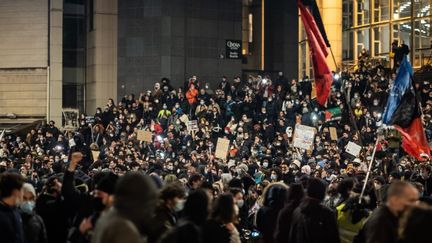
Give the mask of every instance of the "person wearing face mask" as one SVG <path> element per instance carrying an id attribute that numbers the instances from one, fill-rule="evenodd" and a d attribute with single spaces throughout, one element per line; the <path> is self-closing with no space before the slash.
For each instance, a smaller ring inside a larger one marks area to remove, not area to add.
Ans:
<path id="1" fill-rule="evenodd" d="M 178 218 L 178 213 L 183 210 L 184 205 L 186 196 L 186 191 L 183 185 L 179 183 L 173 183 L 165 185 L 160 194 L 160 201 L 159 206 L 155 209 L 155 214 L 152 220 L 152 225 L 151 234 L 149 238 L 150 243 L 158 241 L 162 235 L 172 228 L 177 224 Z"/>
<path id="2" fill-rule="evenodd" d="M 23 187 L 23 200 L 19 206 L 19 210 L 21 214 L 23 225 L 24 232 L 27 243 L 46 243 L 48 242 L 45 225 L 41 217 L 35 212 L 35 208 L 36 194 L 34 187 L 28 183 L 24 183 L 22 189 Z"/>
<path id="3" fill-rule="evenodd" d="M 93 203 L 94 213 L 90 216 L 82 220 L 79 227 L 79 232 L 81 233 L 80 242 L 89 242 L 95 225 L 100 216 L 108 211 L 113 205 L 113 196 L 116 183 L 119 177 L 111 172 L 102 172 L 95 175 L 94 179 L 95 183 L 95 188 L 93 196 Z"/>
<path id="4" fill-rule="evenodd" d="M 402 215 L 410 206 L 414 206 L 417 202 L 419 198 L 419 194 L 415 186 L 407 182 L 399 181 L 395 181 L 388 187 L 386 202 L 375 210 L 366 222 L 363 227 L 355 238 L 353 242 L 360 242 L 373 243 L 377 242 L 384 243 L 390 243 L 397 242 L 399 220 Z"/>
<path id="5" fill-rule="evenodd" d="M 77 170 L 78 164 L 84 162 L 84 155 L 80 152 L 75 152 L 71 154 L 71 159 L 67 169 L 64 174 L 63 178 L 63 182 L 60 190 L 61 194 L 59 201 L 64 203 L 62 206 L 60 203 L 59 207 L 62 207 L 62 210 L 67 211 L 68 215 L 72 215 L 72 224 L 67 226 L 68 230 L 68 241 L 77 242 L 82 236 L 79 231 L 79 227 L 82 220 L 88 217 L 93 213 L 93 197 L 88 194 L 88 187 L 84 180 L 88 176 L 83 175 L 82 171 Z M 47 225 L 49 230 L 53 227 L 57 227 L 57 225 Z M 77 181 L 81 181 L 81 183 L 77 185 Z M 83 179 L 76 180 L 80 177 Z M 45 214 L 52 213 L 50 211 Z M 55 221 L 50 223 L 55 224 Z"/>
<path id="6" fill-rule="evenodd" d="M 274 243 L 274 235 L 277 224 L 277 220 L 279 212 L 281 211 L 285 204 L 286 199 L 288 191 L 288 187 L 282 183 L 271 183 L 266 189 L 263 196 L 264 196 L 263 206 L 259 209 L 256 218 L 256 225 L 258 229 L 262 234 L 264 243 Z"/>
<path id="7" fill-rule="evenodd" d="M 21 175 L 14 173 L 4 173 L 0 175 L 0 232 L 1 242 L 8 243 L 25 243 L 25 238 L 22 219 L 17 208 L 22 202 L 23 198 L 23 192 L 22 188 L 24 183 L 24 179 Z"/>
<path id="8" fill-rule="evenodd" d="M 232 194 L 225 193 L 219 196 L 216 200 L 213 206 L 212 212 L 209 219 L 204 227 L 203 234 L 203 242 L 210 243 L 241 243 L 239 233 L 237 229 L 234 224 L 236 221 L 236 212 L 237 208 L 234 201 Z"/>
<path id="9" fill-rule="evenodd" d="M 199 105 L 196 107 L 195 114 L 196 117 L 202 118 L 206 115 L 208 107 L 205 103 L 205 100 L 203 99 L 201 99 Z"/>

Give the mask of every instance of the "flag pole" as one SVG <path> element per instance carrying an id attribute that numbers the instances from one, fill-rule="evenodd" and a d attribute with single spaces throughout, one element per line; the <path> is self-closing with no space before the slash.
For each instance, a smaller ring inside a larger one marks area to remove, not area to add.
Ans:
<path id="1" fill-rule="evenodd" d="M 359 203 L 361 203 L 362 198 L 365 192 L 366 187 L 369 179 L 372 167 L 375 157 L 377 146 L 380 140 L 380 135 L 378 133 L 378 129 L 377 131 L 377 137 L 375 145 L 373 151 L 371 160 L 368 166 L 368 171 L 367 171 L 364 183 L 362 189 L 359 199 Z"/>
<path id="2" fill-rule="evenodd" d="M 336 69 L 335 72 L 339 71 L 337 70 L 339 69 L 334 56 L 331 45 L 330 47 L 329 47 L 332 58 Z"/>

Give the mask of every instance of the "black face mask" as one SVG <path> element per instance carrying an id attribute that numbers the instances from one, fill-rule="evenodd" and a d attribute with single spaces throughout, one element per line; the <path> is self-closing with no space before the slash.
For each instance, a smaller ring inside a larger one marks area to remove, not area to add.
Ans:
<path id="1" fill-rule="evenodd" d="M 93 197 L 93 202 L 94 210 L 98 212 L 100 212 L 104 210 L 105 208 L 105 206 L 102 201 L 102 198 L 96 197 L 94 199 Z"/>

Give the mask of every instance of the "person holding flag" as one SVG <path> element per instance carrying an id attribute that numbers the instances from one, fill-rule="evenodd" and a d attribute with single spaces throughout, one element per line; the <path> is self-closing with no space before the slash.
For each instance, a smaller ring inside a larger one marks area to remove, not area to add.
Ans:
<path id="1" fill-rule="evenodd" d="M 430 148 L 428 144 L 423 126 L 422 114 L 419 100 L 412 82 L 413 70 L 405 54 L 398 70 L 397 76 L 391 89 L 387 104 L 383 114 L 383 124 L 390 126 L 392 126 L 402 134 L 402 147 L 405 151 L 407 153 L 420 161 L 423 161 L 430 157 Z"/>

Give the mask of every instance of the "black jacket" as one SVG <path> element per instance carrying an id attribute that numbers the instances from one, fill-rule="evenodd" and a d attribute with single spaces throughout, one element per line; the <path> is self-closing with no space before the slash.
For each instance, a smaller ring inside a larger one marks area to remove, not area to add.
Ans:
<path id="1" fill-rule="evenodd" d="M 26 240 L 27 243 L 46 243 L 48 242 L 46 229 L 43 221 L 41 217 L 35 213 L 29 214 L 21 212 L 21 214 L 23 225 L 24 232 Z"/>
<path id="2" fill-rule="evenodd" d="M 288 241 L 290 229 L 291 227 L 291 222 L 294 210 L 296 209 L 300 202 L 294 201 L 285 206 L 280 212 L 278 218 L 274 236 L 274 239 L 276 243 L 283 243 Z"/>
<path id="3" fill-rule="evenodd" d="M 151 235 L 149 239 L 149 242 L 157 242 L 158 239 L 165 233 L 176 225 L 177 221 L 177 217 L 174 212 L 173 212 L 163 204 L 156 209 L 155 215 L 152 221 L 152 231 Z"/>
<path id="4" fill-rule="evenodd" d="M 61 243 L 66 242 L 66 238 L 67 230 L 69 226 L 68 221 L 68 216 L 65 204 L 62 198 L 58 197 L 57 198 L 49 194 L 45 193 L 40 195 L 36 202 L 36 213 L 40 215 L 44 222 L 46 226 L 47 234 L 49 243 Z"/>
<path id="5" fill-rule="evenodd" d="M 17 210 L 6 205 L 2 202 L 0 202 L 0 242 L 5 243 L 24 243 L 24 235 L 22 221 L 21 217 Z"/>
<path id="6" fill-rule="evenodd" d="M 208 243 L 230 243 L 230 241 L 231 235 L 229 231 L 225 226 L 218 222 L 213 220 L 209 220 L 205 226 L 203 232 L 203 242 Z"/>
<path id="7" fill-rule="evenodd" d="M 320 243 L 325 242 L 338 243 L 340 242 L 337 222 L 335 213 L 332 210 L 321 204 L 321 202 L 315 199 L 307 198 L 302 201 L 299 206 L 294 212 L 292 218 L 288 242 L 293 243 Z"/>
<path id="8" fill-rule="evenodd" d="M 161 243 L 199 243 L 203 242 L 202 236 L 202 232 L 201 228 L 191 221 L 187 220 L 182 220 L 177 224 L 175 228 L 172 229 L 163 236 L 160 242 Z"/>
<path id="9" fill-rule="evenodd" d="M 363 236 L 365 243 L 397 243 L 398 218 L 389 210 L 387 206 L 384 206 L 377 208 L 366 222 L 363 228 L 360 232 Z"/>

